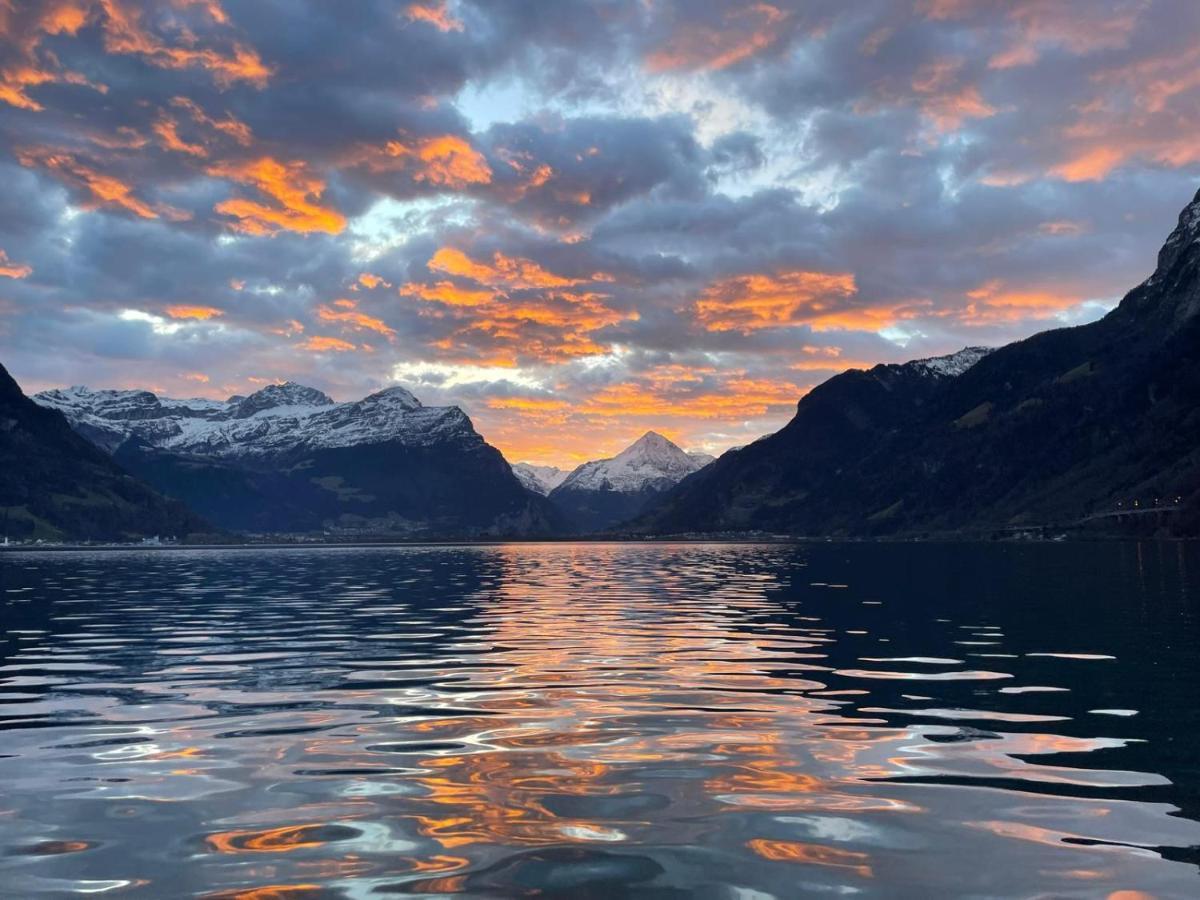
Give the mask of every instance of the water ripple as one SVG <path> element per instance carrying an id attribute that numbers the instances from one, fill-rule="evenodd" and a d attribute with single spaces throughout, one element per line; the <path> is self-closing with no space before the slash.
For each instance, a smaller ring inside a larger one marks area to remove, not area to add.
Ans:
<path id="1" fill-rule="evenodd" d="M 1194 709 L 1172 702 L 1199 689 L 1193 560 L 1122 547 L 1121 552 L 980 548 L 598 544 L 404 548 L 24 554 L 0 556 L 0 784 L 0 894 L 279 898 L 383 895 L 788 897 L 826 891 L 884 896 L 1093 896 L 1133 890 L 1160 897 L 1198 895 L 1200 778 L 1185 751 L 1200 735 Z M 1105 612 L 1079 617 L 1082 602 Z"/>

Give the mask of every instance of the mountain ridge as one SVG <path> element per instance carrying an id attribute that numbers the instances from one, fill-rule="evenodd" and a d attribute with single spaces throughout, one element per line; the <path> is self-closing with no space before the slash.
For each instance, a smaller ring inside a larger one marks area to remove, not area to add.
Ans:
<path id="1" fill-rule="evenodd" d="M 1195 532 L 1200 494 L 1200 197 L 1197 193 L 1160 251 L 1155 272 L 1101 319 L 1090 324 L 1047 331 L 988 352 L 952 378 L 927 378 L 915 363 L 850 370 L 819 385 L 798 401 L 796 415 L 783 429 L 721 458 L 674 489 L 629 528 L 640 533 L 773 530 L 787 533 L 859 536 L 935 533 L 976 533 L 1114 514 L 1127 503 L 1179 498 L 1172 529 Z"/>
<path id="2" fill-rule="evenodd" d="M 459 407 L 426 407 L 404 387 L 392 386 L 355 401 L 337 403 L 317 389 L 288 382 L 224 400 L 162 398 L 148 391 L 96 390 L 80 387 L 43 391 L 33 399 L 64 414 L 78 432 L 109 453 L 121 465 L 230 530 L 250 532 L 321 532 L 337 535 L 416 537 L 485 537 L 541 535 L 556 530 L 557 517 L 548 501 L 524 488 L 500 453 L 481 437 Z"/>

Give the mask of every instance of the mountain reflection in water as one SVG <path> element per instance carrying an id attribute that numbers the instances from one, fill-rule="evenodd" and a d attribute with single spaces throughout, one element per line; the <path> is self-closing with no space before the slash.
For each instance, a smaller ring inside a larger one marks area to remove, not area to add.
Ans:
<path id="1" fill-rule="evenodd" d="M 94 892 L 104 896 L 285 898 L 420 895 L 772 898 L 831 892 L 891 896 L 1199 896 L 1200 688 L 1200 547 L 1185 545 L 553 545 L 19 554 L 0 556 L 0 895 L 18 897 Z"/>

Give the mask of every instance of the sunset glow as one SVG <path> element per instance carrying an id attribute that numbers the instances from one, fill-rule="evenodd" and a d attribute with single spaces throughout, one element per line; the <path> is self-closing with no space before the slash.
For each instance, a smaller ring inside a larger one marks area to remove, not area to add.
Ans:
<path id="1" fill-rule="evenodd" d="M 350 400 L 400 381 L 428 405 L 457 404 L 509 459 L 566 465 L 614 452 L 654 428 L 690 449 L 719 452 L 781 427 L 805 392 L 841 370 L 1004 343 L 1042 329 L 1096 319 L 1148 275 L 1156 246 L 1200 175 L 1200 9 L 1180 1 L 917 0 L 863 5 L 746 0 L 556 5 L 554 11 L 462 0 L 361 4 L 352 15 L 301 2 L 281 21 L 254 4 L 208 0 L 50 0 L 0 4 L 0 126 L 7 211 L 0 229 L 0 331 L 4 362 L 30 390 L 79 383 L 221 398 L 289 378 Z"/>

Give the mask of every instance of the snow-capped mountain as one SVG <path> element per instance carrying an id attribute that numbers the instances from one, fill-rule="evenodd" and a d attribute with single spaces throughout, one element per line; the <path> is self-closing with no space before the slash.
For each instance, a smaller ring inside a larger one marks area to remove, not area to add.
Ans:
<path id="1" fill-rule="evenodd" d="M 516 463 L 511 465 L 514 473 L 525 488 L 532 491 L 547 497 L 553 489 L 563 482 L 570 472 L 554 466 L 545 466 L 528 463 Z"/>
<path id="2" fill-rule="evenodd" d="M 588 462 L 575 469 L 550 494 L 551 499 L 579 529 L 587 531 L 603 530 L 637 515 L 653 497 L 671 488 L 712 461 L 713 457 L 700 453 L 689 454 L 663 436 L 651 431 L 613 458 Z"/>
<path id="3" fill-rule="evenodd" d="M 456 407 L 426 407 L 404 387 L 391 387 L 353 402 L 336 403 L 320 390 L 288 382 L 224 400 L 161 398 L 148 391 L 72 388 L 47 391 L 33 397 L 40 405 L 61 411 L 77 432 L 114 456 L 118 463 L 168 495 L 177 497 L 221 527 L 242 531 L 304 532 L 321 530 L 347 534 L 423 536 L 519 535 L 549 532 L 556 515 L 546 500 L 525 490 L 500 453 L 476 432 L 468 416 Z"/>
<path id="4" fill-rule="evenodd" d="M 673 486 L 688 475 L 712 461 L 712 457 L 700 454 L 695 458 L 664 437 L 651 430 L 613 458 L 597 460 L 582 464 L 569 474 L 559 487 L 563 490 L 613 491 L 631 494 L 649 488 L 660 490 Z"/>
<path id="5" fill-rule="evenodd" d="M 158 449 L 217 457 L 273 457 L 301 451 L 397 441 L 410 446 L 426 446 L 452 440 L 482 441 L 466 415 L 456 407 L 425 407 L 404 387 L 390 387 L 356 402 L 336 403 L 319 390 L 290 382 L 266 387 L 247 397 L 234 396 L 226 400 L 160 398 L 149 391 L 93 390 L 81 386 L 38 393 L 33 399 L 41 405 L 61 410 L 76 429 L 111 452 L 132 437 Z"/>

